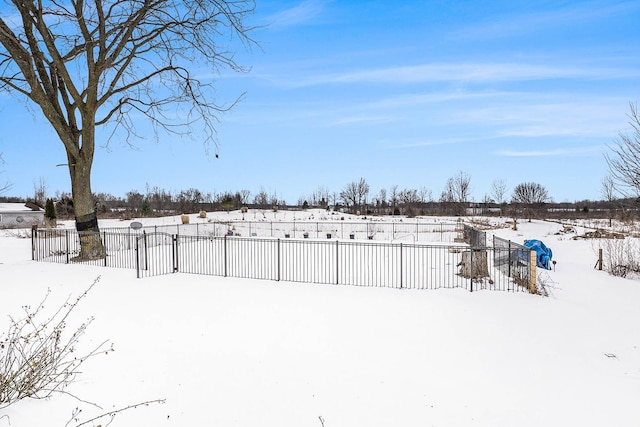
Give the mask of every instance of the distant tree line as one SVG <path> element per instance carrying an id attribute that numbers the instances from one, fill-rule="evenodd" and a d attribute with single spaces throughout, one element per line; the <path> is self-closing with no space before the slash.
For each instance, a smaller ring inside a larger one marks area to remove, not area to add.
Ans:
<path id="1" fill-rule="evenodd" d="M 619 196 L 611 176 L 602 180 L 602 200 L 586 200 L 558 203 L 554 202 L 544 186 L 535 182 L 523 182 L 510 189 L 505 180 L 497 179 L 492 182 L 490 191 L 478 201 L 472 197 L 471 175 L 461 170 L 448 179 L 438 198 L 434 198 L 431 190 L 425 187 L 415 188 L 401 188 L 396 185 L 373 192 L 365 179 L 360 178 L 346 184 L 340 190 L 332 191 L 321 185 L 309 195 L 299 197 L 296 204 L 289 204 L 274 192 L 270 193 L 262 188 L 254 195 L 249 190 L 206 192 L 193 188 L 174 193 L 156 186 L 147 185 L 144 191 L 132 190 L 120 197 L 105 193 L 94 194 L 95 210 L 101 218 L 124 218 L 163 216 L 203 211 L 234 210 L 244 207 L 266 211 L 274 209 L 300 209 L 319 208 L 363 215 L 444 216 L 484 215 L 509 216 L 516 221 L 520 219 L 547 218 L 575 216 L 581 217 L 633 219 L 640 208 L 640 198 Z M 48 198 L 46 181 L 41 177 L 34 185 L 33 196 L 25 200 L 18 197 L 0 197 L 0 202 L 31 202 L 44 208 L 50 198 L 55 204 L 55 216 L 59 219 L 70 219 L 74 217 L 73 199 L 70 194 L 64 193 Z"/>
<path id="2" fill-rule="evenodd" d="M 101 218 L 124 218 L 163 216 L 203 211 L 236 210 L 244 207 L 266 211 L 274 209 L 302 209 L 317 208 L 364 215 L 441 216 L 485 215 L 508 216 L 516 220 L 523 219 L 563 217 L 567 216 L 633 219 L 638 209 L 638 200 L 633 197 L 616 197 L 615 188 L 610 178 L 603 179 L 602 190 L 603 199 L 557 203 L 552 200 L 547 189 L 541 184 L 534 182 L 523 182 L 510 189 L 504 180 L 494 180 L 489 191 L 479 202 L 472 197 L 471 176 L 461 170 L 448 179 L 438 198 L 434 198 L 431 190 L 425 187 L 415 188 L 400 188 L 397 184 L 374 192 L 363 177 L 346 184 L 339 191 L 332 191 L 321 185 L 309 195 L 299 197 L 296 204 L 289 204 L 274 192 L 270 193 L 262 188 L 255 194 L 248 190 L 216 192 L 204 192 L 194 187 L 174 193 L 156 186 L 147 185 L 144 191 L 132 190 L 120 197 L 105 193 L 94 194 L 95 209 Z M 55 213 L 58 219 L 70 219 L 74 217 L 73 201 L 70 194 L 62 193 L 55 196 Z M 25 201 L 44 207 L 47 200 L 47 184 L 42 178 L 34 186 L 34 195 Z M 25 200 L 15 197 L 0 197 L 0 202 L 24 202 Z"/>

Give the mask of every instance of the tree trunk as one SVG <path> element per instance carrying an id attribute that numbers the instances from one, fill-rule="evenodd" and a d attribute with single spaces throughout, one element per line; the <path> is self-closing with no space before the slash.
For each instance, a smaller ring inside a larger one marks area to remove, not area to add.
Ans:
<path id="1" fill-rule="evenodd" d="M 88 156 L 81 150 L 80 154 L 76 159 L 69 155 L 69 168 L 72 186 L 72 193 L 74 206 L 76 226 L 79 235 L 80 243 L 80 254 L 73 260 L 80 261 L 102 259 L 106 257 L 106 252 L 100 234 L 90 180 L 92 159 L 93 155 Z"/>
<path id="2" fill-rule="evenodd" d="M 485 277 L 489 277 L 487 252 L 472 249 L 471 251 L 462 253 L 462 259 L 459 265 L 460 266 L 460 270 L 459 274 L 463 277 L 477 279 Z"/>

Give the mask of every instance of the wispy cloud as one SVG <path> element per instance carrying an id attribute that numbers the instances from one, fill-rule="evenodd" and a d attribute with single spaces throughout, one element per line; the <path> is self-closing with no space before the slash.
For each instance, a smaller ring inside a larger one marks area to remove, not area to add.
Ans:
<path id="1" fill-rule="evenodd" d="M 494 152 L 495 155 L 510 157 L 572 157 L 582 156 L 590 154 L 603 152 L 605 147 L 601 145 L 593 146 L 571 148 L 564 148 L 545 150 L 499 150 Z"/>
<path id="2" fill-rule="evenodd" d="M 346 117 L 336 120 L 330 124 L 335 125 L 339 125 L 364 123 L 369 124 L 375 123 L 377 124 L 393 122 L 395 118 L 391 116 L 352 116 L 350 117 Z"/>
<path id="3" fill-rule="evenodd" d="M 282 11 L 281 11 L 268 17 L 267 20 L 270 24 L 270 28 L 280 29 L 290 27 L 302 25 L 312 22 L 323 12 L 326 2 L 323 0 L 306 0 L 293 7 Z"/>
<path id="4" fill-rule="evenodd" d="M 475 142 L 480 142 L 485 140 L 488 138 L 474 137 L 461 137 L 457 138 L 447 137 L 442 137 L 444 138 L 430 139 L 400 140 L 389 141 L 387 142 L 382 141 L 383 144 L 386 144 L 386 147 L 390 149 L 398 149 L 422 147 L 426 147 L 448 145 Z"/>
<path id="5" fill-rule="evenodd" d="M 469 82 L 514 81 L 529 81 L 555 79 L 612 79 L 636 77 L 640 77 L 640 71 L 633 69 L 611 67 L 607 68 L 508 63 L 441 63 L 394 67 L 328 74 L 319 74 L 298 79 L 294 78 L 279 82 L 284 86 L 295 87 L 302 87 L 329 84 L 381 83 L 400 84 L 410 84 L 436 82 Z"/>
<path id="6" fill-rule="evenodd" d="M 537 12 L 529 10 L 525 13 L 517 14 L 504 14 L 499 18 L 469 26 L 454 33 L 454 37 L 468 39 L 488 39 L 509 37 L 520 34 L 525 34 L 531 31 L 540 31 L 540 27 L 551 26 L 561 26 L 565 27 L 572 24 L 588 22 L 602 19 L 608 16 L 632 13 L 638 10 L 640 4 L 636 1 L 609 2 L 604 5 L 600 2 L 589 1 L 575 5 Z"/>

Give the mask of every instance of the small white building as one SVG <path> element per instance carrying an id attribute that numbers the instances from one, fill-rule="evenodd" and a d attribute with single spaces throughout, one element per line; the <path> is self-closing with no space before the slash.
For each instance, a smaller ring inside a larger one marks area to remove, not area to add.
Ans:
<path id="1" fill-rule="evenodd" d="M 35 224 L 44 224 L 44 211 L 34 204 L 12 203 L 0 203 L 0 228 L 28 228 Z"/>

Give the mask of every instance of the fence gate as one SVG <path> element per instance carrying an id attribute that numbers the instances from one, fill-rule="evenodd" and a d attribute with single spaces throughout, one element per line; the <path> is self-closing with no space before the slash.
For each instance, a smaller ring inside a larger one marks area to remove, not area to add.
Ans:
<path id="1" fill-rule="evenodd" d="M 135 253 L 136 251 L 136 269 L 138 278 L 167 274 L 178 271 L 177 257 L 179 248 L 178 248 L 176 236 L 165 233 L 156 232 L 154 233 L 144 233 L 140 236 L 136 238 Z"/>

